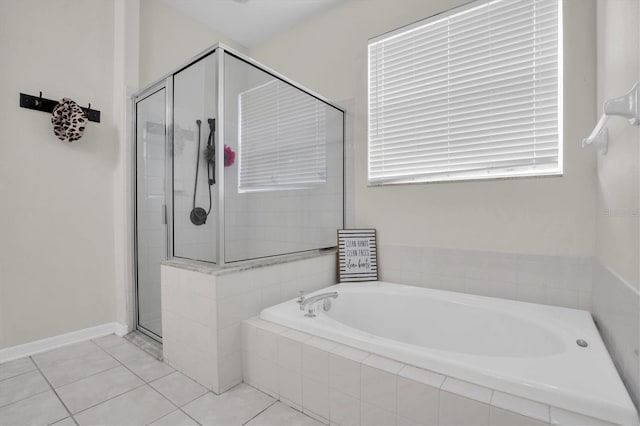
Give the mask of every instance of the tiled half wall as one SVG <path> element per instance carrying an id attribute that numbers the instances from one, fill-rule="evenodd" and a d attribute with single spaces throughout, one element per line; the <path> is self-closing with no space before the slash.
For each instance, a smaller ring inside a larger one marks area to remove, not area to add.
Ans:
<path id="1" fill-rule="evenodd" d="M 221 268 L 200 263 L 177 261 L 165 262 L 161 268 L 162 323 L 163 331 L 163 353 L 165 361 L 178 370 L 215 392 L 220 394 L 242 381 L 240 321 L 256 315 L 264 308 L 296 297 L 301 290 L 310 292 L 336 283 L 336 257 L 334 249 L 325 253 L 312 255 L 302 255 L 262 262 L 244 264 L 240 267 Z"/>

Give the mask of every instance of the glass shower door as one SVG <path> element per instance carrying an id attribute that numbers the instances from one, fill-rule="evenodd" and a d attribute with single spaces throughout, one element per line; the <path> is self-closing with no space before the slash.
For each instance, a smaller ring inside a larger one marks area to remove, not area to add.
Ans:
<path id="1" fill-rule="evenodd" d="M 166 126 L 166 87 L 160 87 L 135 99 L 136 121 L 135 199 L 136 273 L 137 329 L 158 340 L 162 338 L 160 286 L 160 263 L 168 258 L 168 239 L 165 197 L 165 168 L 167 147 Z"/>

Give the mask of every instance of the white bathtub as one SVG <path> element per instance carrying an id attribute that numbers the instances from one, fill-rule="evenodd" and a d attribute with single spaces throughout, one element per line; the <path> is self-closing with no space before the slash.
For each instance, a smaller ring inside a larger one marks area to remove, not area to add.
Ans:
<path id="1" fill-rule="evenodd" d="M 336 290 L 339 294 L 328 313 L 318 309 L 315 318 L 306 317 L 293 300 L 262 310 L 262 319 L 422 368 L 512 394 L 619 424 L 638 424 L 636 411 L 610 358 L 589 313 L 585 311 L 379 282 L 335 285 L 312 294 Z M 579 338 L 588 342 L 588 347 L 580 347 L 576 342 Z"/>

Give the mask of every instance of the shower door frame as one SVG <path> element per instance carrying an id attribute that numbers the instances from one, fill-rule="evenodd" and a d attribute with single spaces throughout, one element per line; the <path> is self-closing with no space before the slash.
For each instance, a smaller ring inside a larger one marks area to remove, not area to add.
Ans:
<path id="1" fill-rule="evenodd" d="M 138 192 L 137 177 L 137 149 L 138 145 L 137 134 L 138 117 L 137 104 L 147 98 L 162 90 L 165 90 L 165 108 L 164 187 L 164 207 L 163 216 L 166 234 L 166 248 L 165 259 L 172 259 L 173 234 L 171 225 L 173 208 L 172 203 L 173 197 L 167 197 L 167 191 L 172 189 L 173 123 L 173 77 L 170 76 L 151 85 L 136 93 L 131 98 L 132 112 L 131 141 L 132 139 L 131 149 L 133 190 L 131 191 L 133 256 L 132 279 L 133 307 L 132 311 L 133 315 L 134 329 L 157 341 L 162 344 L 162 337 L 140 325 L 138 281 L 138 234 L 137 211 L 137 196 Z"/>

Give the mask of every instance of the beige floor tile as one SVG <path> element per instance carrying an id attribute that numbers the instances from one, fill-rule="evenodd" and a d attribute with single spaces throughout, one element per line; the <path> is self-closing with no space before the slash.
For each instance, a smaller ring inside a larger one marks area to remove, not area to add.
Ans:
<path id="1" fill-rule="evenodd" d="M 50 389 L 49 385 L 39 371 L 36 370 L 4 380 L 0 382 L 0 407 L 13 403 Z"/>
<path id="2" fill-rule="evenodd" d="M 112 399 L 74 415 L 74 417 L 80 425 L 144 425 L 149 424 L 176 410 L 176 407 L 163 397 L 156 391 L 147 385 L 141 387 Z"/>
<path id="3" fill-rule="evenodd" d="M 0 425 L 10 425 L 14 426 L 25 425 L 47 425 L 63 419 L 69 416 L 69 414 L 54 393 L 50 390 L 22 400 L 7 406 L 0 408 Z"/>
<path id="4" fill-rule="evenodd" d="M 61 387 L 56 390 L 62 400 L 72 413 L 76 413 L 140 386 L 145 383 L 124 367 L 120 366 L 71 383 Z"/>
<path id="5" fill-rule="evenodd" d="M 142 357 L 149 356 L 147 353 L 140 349 L 136 346 L 128 342 L 126 342 L 123 344 L 112 346 L 102 348 L 116 359 L 122 363 L 126 363 Z"/>
<path id="6" fill-rule="evenodd" d="M 35 370 L 36 366 L 29 357 L 26 357 L 0 364 L 0 381 L 9 378 L 31 371 Z"/>
<path id="7" fill-rule="evenodd" d="M 247 423 L 246 426 L 320 426 L 323 424 L 316 420 L 279 402 L 277 402 L 271 406 Z"/>
<path id="8" fill-rule="evenodd" d="M 121 365 L 118 362 L 99 348 L 99 352 L 94 352 L 78 357 L 73 357 L 61 360 L 53 364 L 46 364 L 40 367 L 42 372 L 54 388 L 57 388 L 73 382 Z"/>
<path id="9" fill-rule="evenodd" d="M 175 371 L 174 369 L 167 364 L 161 361 L 159 361 L 153 357 L 145 353 L 144 356 L 125 362 L 126 367 L 147 382 L 155 380 L 165 376 Z"/>
<path id="10" fill-rule="evenodd" d="M 267 395 L 243 383 L 220 395 L 216 395 L 212 393 L 208 393 L 183 407 L 184 411 L 203 425 L 223 425 L 227 426 L 238 425 L 242 425 L 275 402 L 275 400 Z"/>
<path id="11" fill-rule="evenodd" d="M 66 418 L 57 422 L 52 424 L 51 426 L 76 426 L 76 424 L 74 420 L 70 417 L 66 417 Z"/>
<path id="12" fill-rule="evenodd" d="M 68 361 L 69 359 L 82 358 L 91 355 L 105 352 L 98 346 L 89 340 L 82 342 L 65 346 L 32 356 L 33 361 L 41 368 L 47 366 L 56 364 L 60 362 Z"/>
<path id="13" fill-rule="evenodd" d="M 150 385 L 179 407 L 192 401 L 203 394 L 207 393 L 207 389 L 179 372 L 176 371 L 164 377 L 150 383 Z"/>
<path id="14" fill-rule="evenodd" d="M 150 426 L 198 426 L 198 423 L 180 410 L 177 410 L 161 418 L 152 423 Z"/>

